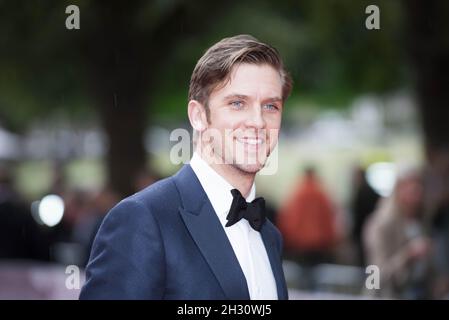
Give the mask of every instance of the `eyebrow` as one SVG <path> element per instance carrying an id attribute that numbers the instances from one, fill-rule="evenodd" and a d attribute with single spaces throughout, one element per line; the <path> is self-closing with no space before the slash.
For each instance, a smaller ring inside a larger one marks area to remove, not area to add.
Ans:
<path id="1" fill-rule="evenodd" d="M 224 97 L 225 100 L 235 99 L 235 98 L 244 100 L 248 100 L 250 97 L 246 95 L 240 94 L 231 94 Z M 272 97 L 265 99 L 263 99 L 263 102 L 282 102 L 282 98 L 275 96 L 277 97 Z"/>
<path id="2" fill-rule="evenodd" d="M 244 100 L 249 99 L 249 96 L 240 94 L 230 94 L 224 97 L 225 100 L 235 99 L 236 98 L 238 99 L 242 99 Z"/>
<path id="3" fill-rule="evenodd" d="M 278 97 L 272 97 L 270 98 L 264 99 L 263 102 L 281 102 L 283 101 L 282 98 Z"/>

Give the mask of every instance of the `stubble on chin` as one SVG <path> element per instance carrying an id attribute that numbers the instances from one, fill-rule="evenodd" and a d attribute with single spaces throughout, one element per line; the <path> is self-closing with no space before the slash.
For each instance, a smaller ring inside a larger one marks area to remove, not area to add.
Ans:
<path id="1" fill-rule="evenodd" d="M 254 175 L 258 173 L 259 171 L 263 169 L 267 161 L 270 152 L 268 150 L 264 152 L 267 154 L 258 155 L 255 160 L 249 161 L 248 157 L 247 156 L 247 161 L 243 161 L 239 162 L 235 158 L 232 164 L 232 168 L 233 167 L 240 172 L 244 174 Z M 252 163 L 247 163 L 250 162 Z"/>
<path id="2" fill-rule="evenodd" d="M 254 165 L 236 164 L 231 165 L 238 171 L 242 174 L 247 175 L 254 175 L 258 173 L 263 167 L 263 165 Z"/>

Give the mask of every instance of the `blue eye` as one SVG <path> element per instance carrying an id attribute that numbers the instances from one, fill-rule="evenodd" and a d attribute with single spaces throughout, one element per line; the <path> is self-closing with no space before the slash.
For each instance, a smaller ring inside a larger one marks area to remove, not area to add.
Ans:
<path id="1" fill-rule="evenodd" d="M 243 106 L 243 102 L 241 101 L 233 101 L 229 104 L 232 106 L 238 109 L 242 108 Z"/>
<path id="2" fill-rule="evenodd" d="M 274 111 L 280 109 L 274 104 L 267 104 L 263 106 L 265 107 L 265 108 L 271 111 Z"/>

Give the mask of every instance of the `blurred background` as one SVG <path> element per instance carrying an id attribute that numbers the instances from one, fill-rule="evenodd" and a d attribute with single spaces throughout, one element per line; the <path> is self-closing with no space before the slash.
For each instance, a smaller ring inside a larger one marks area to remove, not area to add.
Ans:
<path id="1" fill-rule="evenodd" d="M 67 266 L 74 265 L 80 268 L 80 286 L 92 241 L 104 215 L 122 198 L 176 172 L 180 166 L 170 163 L 170 150 L 179 141 L 170 141 L 170 133 L 177 128 L 190 129 L 186 114 L 188 83 L 196 61 L 208 47 L 224 37 L 248 33 L 279 49 L 294 80 L 294 89 L 285 107 L 279 150 L 279 166 L 276 174 L 256 178 L 258 194 L 267 198 L 271 218 L 284 234 L 285 253 L 284 266 L 291 299 L 372 299 L 377 298 L 422 299 L 447 299 L 449 295 L 449 3 L 445 0 L 361 1 L 346 0 L 212 1 L 161 0 L 155 1 L 0 1 L 0 299 L 77 299 L 79 292 L 76 279 Z M 80 29 L 66 29 L 66 8 L 76 4 L 80 12 Z M 372 12 L 365 11 L 370 4 L 379 7 L 379 29 L 368 30 L 366 24 Z"/>

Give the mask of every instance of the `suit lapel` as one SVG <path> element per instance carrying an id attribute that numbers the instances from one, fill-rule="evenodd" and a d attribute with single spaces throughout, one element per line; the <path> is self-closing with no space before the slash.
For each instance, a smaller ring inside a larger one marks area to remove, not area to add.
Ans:
<path id="1" fill-rule="evenodd" d="M 230 243 L 217 216 L 198 179 L 189 165 L 185 165 L 174 177 L 182 199 L 183 208 L 180 208 L 180 214 L 188 230 L 217 279 L 227 298 L 232 299 L 250 299 L 249 295 L 246 280 Z"/>
<path id="2" fill-rule="evenodd" d="M 277 291 L 279 300 L 284 300 L 288 299 L 287 288 L 286 289 L 285 279 L 280 258 L 281 254 L 277 247 L 275 238 L 273 232 L 269 228 L 269 221 L 266 221 L 260 231 L 265 248 L 269 258 L 270 263 L 276 283 Z"/>

